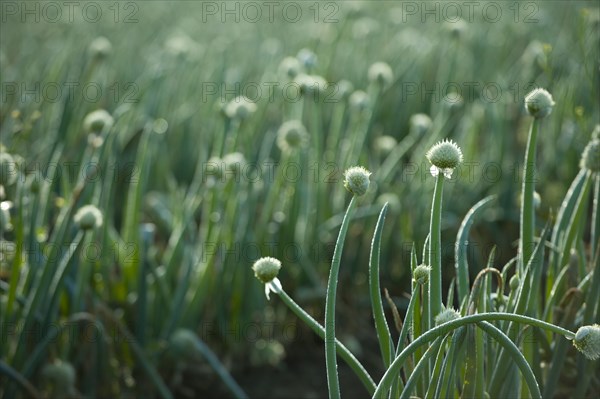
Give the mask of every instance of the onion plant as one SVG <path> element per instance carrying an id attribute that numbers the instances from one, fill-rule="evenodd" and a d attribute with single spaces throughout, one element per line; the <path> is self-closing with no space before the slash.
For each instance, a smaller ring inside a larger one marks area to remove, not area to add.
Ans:
<path id="1" fill-rule="evenodd" d="M 589 385 L 596 367 L 592 364 L 600 357 L 600 326 L 593 321 L 598 320 L 598 268 L 599 256 L 589 259 L 590 269 L 584 269 L 578 286 L 566 289 L 565 275 L 570 265 L 569 254 L 583 220 L 583 200 L 589 198 L 591 185 L 598 173 L 598 139 L 594 137 L 583 153 L 581 161 L 582 177 L 577 177 L 563 204 L 557 226 L 564 234 L 555 233 L 548 243 L 548 229 L 544 230 L 533 251 L 525 251 L 527 237 L 534 232 L 528 226 L 523 230 L 516 259 L 526 262 L 515 270 L 508 284 L 504 284 L 515 261 L 510 261 L 501 269 L 494 268 L 494 250 L 490 254 L 489 264 L 478 273 L 471 286 L 466 251 L 469 227 L 475 214 L 494 198 L 489 197 L 476 204 L 466 216 L 456 240 L 456 278 L 451 282 L 446 305 L 442 297 L 441 227 L 443 183 L 464 160 L 460 147 L 452 141 L 442 141 L 434 145 L 427 154 L 435 184 L 429 236 L 424 246 L 422 264 L 418 263 L 416 250 L 411 257 L 412 292 L 398 339 L 394 339 L 386 317 L 380 282 L 380 255 L 387 203 L 382 208 L 374 231 L 368 268 L 371 303 L 375 328 L 385 372 L 378 382 L 335 336 L 335 304 L 341 253 L 358 196 L 368 191 L 370 173 L 360 166 L 346 170 L 344 185 L 353 194 L 341 225 L 333 256 L 327 288 L 324 328 L 284 291 L 284 284 L 277 277 L 283 263 L 270 257 L 258 259 L 253 267 L 258 279 L 265 284 L 265 293 L 276 293 L 294 313 L 324 340 L 329 398 L 341 397 L 336 358 L 338 354 L 350 366 L 372 398 L 516 396 L 538 398 L 553 397 L 566 356 L 578 359 L 583 384 Z M 548 292 L 540 282 L 547 244 L 556 252 L 550 258 L 558 272 L 553 289 Z M 524 178 L 524 188 L 530 195 L 524 195 L 522 224 L 532 223 L 533 198 L 531 182 Z M 528 111 L 539 117 L 534 104 L 531 94 L 525 101 Z M 547 92 L 542 91 L 547 116 L 553 103 Z M 454 281 L 458 281 L 459 310 L 454 310 Z M 529 139 L 527 159 L 532 159 L 531 146 L 535 144 L 534 137 Z M 393 302 L 388 301 L 395 318 L 400 317 Z M 557 306 L 565 310 L 561 318 L 552 311 Z M 596 206 L 591 213 L 597 217 Z"/>

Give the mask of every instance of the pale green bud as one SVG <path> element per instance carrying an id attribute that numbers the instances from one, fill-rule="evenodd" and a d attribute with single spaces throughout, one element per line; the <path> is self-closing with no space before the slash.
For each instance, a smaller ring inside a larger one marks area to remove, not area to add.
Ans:
<path id="1" fill-rule="evenodd" d="M 113 125 L 114 121 L 113 117 L 106 111 L 101 109 L 89 113 L 84 119 L 83 124 L 85 132 L 93 132 L 98 133 L 108 129 Z"/>
<path id="2" fill-rule="evenodd" d="M 589 360 L 595 360 L 600 359 L 600 325 L 595 324 L 586 326 L 580 327 L 576 333 L 573 343 L 576 348 Z"/>
<path id="3" fill-rule="evenodd" d="M 293 57 L 287 57 L 283 59 L 278 68 L 279 74 L 286 79 L 293 79 L 303 71 L 302 66 L 300 62 L 297 58 Z"/>
<path id="4" fill-rule="evenodd" d="M 370 182 L 369 177 L 371 174 L 368 170 L 363 167 L 359 166 L 355 166 L 350 168 L 345 171 L 344 176 L 344 187 L 353 194 L 357 196 L 361 196 L 365 194 L 369 188 Z"/>
<path id="5" fill-rule="evenodd" d="M 42 377 L 50 384 L 53 396 L 69 396 L 74 394 L 75 392 L 76 372 L 74 368 L 69 362 L 59 361 L 58 362 L 47 364 L 42 368 L 41 373 Z"/>
<path id="6" fill-rule="evenodd" d="M 100 36 L 92 41 L 89 47 L 89 53 L 93 58 L 102 59 L 107 57 L 111 54 L 112 50 L 112 45 L 110 41 L 106 37 Z"/>
<path id="7" fill-rule="evenodd" d="M 410 132 L 415 134 L 422 135 L 430 129 L 432 125 L 432 121 L 430 117 L 426 114 L 422 113 L 418 113 L 413 115 L 412 115 L 409 121 L 410 128 Z"/>
<path id="8" fill-rule="evenodd" d="M 376 62 L 369 67 L 368 74 L 368 78 L 370 82 L 379 85 L 384 88 L 385 88 L 392 84 L 394 78 L 392 69 L 387 63 L 381 62 Z"/>
<path id="9" fill-rule="evenodd" d="M 278 259 L 271 257 L 264 257 L 259 259 L 253 264 L 252 268 L 255 274 L 255 277 L 263 283 L 268 284 L 276 278 L 281 268 L 281 263 Z"/>
<path id="10" fill-rule="evenodd" d="M 543 88 L 538 88 L 533 90 L 525 96 L 525 107 L 528 113 L 536 119 L 543 118 L 551 114 L 553 108 L 555 104 L 551 94 Z"/>
<path id="11" fill-rule="evenodd" d="M 597 138 L 590 141 L 583 151 L 582 156 L 580 163 L 580 167 L 583 169 L 587 169 L 591 171 L 596 173 L 600 171 L 600 139 Z"/>
<path id="12" fill-rule="evenodd" d="M 423 264 L 421 264 L 414 269 L 413 274 L 413 281 L 421 285 L 424 285 L 428 283 L 431 270 L 431 267 L 427 265 Z"/>
<path id="13" fill-rule="evenodd" d="M 446 308 L 435 317 L 435 321 L 436 325 L 440 325 L 457 319 L 461 317 L 460 313 L 455 310 L 451 308 Z"/>
<path id="14" fill-rule="evenodd" d="M 87 205 L 80 208 L 75 215 L 74 220 L 76 224 L 82 230 L 88 230 L 100 227 L 103 223 L 103 217 L 101 212 L 96 206 L 92 205 Z"/>
<path id="15" fill-rule="evenodd" d="M 362 112 L 368 109 L 370 105 L 369 97 L 367 93 L 361 90 L 357 90 L 352 93 L 349 98 L 349 103 L 351 108 L 356 111 Z"/>
<path id="16" fill-rule="evenodd" d="M 280 149 L 285 152 L 291 152 L 294 150 L 304 147 L 308 141 L 308 134 L 305 128 L 301 122 L 297 120 L 291 120 L 282 124 L 278 131 L 277 144 Z"/>
<path id="17" fill-rule="evenodd" d="M 256 111 L 257 107 L 255 103 L 250 100 L 246 97 L 242 96 L 239 96 L 232 100 L 225 106 L 224 111 L 227 116 L 232 119 L 237 119 L 242 120 L 247 118 Z"/>
<path id="18" fill-rule="evenodd" d="M 426 153 L 426 157 L 432 165 L 431 172 L 436 177 L 439 171 L 443 171 L 445 176 L 449 178 L 456 167 L 463 162 L 463 155 L 459 146 L 451 140 L 446 139 L 437 143 Z"/>

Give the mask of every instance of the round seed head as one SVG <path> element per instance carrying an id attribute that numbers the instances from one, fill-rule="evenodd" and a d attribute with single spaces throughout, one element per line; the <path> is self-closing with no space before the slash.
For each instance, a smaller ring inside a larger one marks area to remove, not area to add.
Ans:
<path id="1" fill-rule="evenodd" d="M 414 269 L 413 274 L 413 281 L 421 285 L 424 285 L 428 283 L 431 269 L 431 267 L 427 265 L 423 264 L 421 264 Z"/>
<path id="2" fill-rule="evenodd" d="M 455 169 L 463 160 L 463 155 L 459 146 L 451 140 L 446 139 L 435 144 L 425 155 L 431 164 L 439 169 Z"/>
<path id="3" fill-rule="evenodd" d="M 590 141 L 583 151 L 582 156 L 580 163 L 580 167 L 583 169 L 584 168 L 596 173 L 600 172 L 600 139 L 597 138 Z"/>
<path id="4" fill-rule="evenodd" d="M 553 108 L 555 104 L 551 94 L 544 89 L 540 88 L 536 88 L 529 93 L 525 97 L 525 107 L 528 113 L 532 116 L 537 119 L 545 117 L 551 114 Z"/>
<path id="5" fill-rule="evenodd" d="M 346 80 L 340 80 L 337 84 L 337 92 L 334 94 L 336 99 L 347 98 L 353 91 L 354 87 L 352 83 L 350 81 Z"/>
<path id="6" fill-rule="evenodd" d="M 17 165 L 14 159 L 10 154 L 5 152 L 0 152 L 0 186 L 9 186 L 15 183 L 17 179 Z"/>
<path id="7" fill-rule="evenodd" d="M 166 52 L 170 54 L 174 57 L 184 57 L 188 55 L 194 56 L 203 54 L 203 47 L 188 36 L 182 33 L 178 33 L 171 36 L 166 40 L 164 45 Z"/>
<path id="8" fill-rule="evenodd" d="M 367 93 L 361 90 L 357 90 L 352 93 L 349 98 L 349 103 L 351 108 L 356 111 L 361 112 L 365 111 L 369 108 L 370 102 L 369 97 Z"/>
<path id="9" fill-rule="evenodd" d="M 410 132 L 415 134 L 422 135 L 428 131 L 431 128 L 432 122 L 431 118 L 426 114 L 422 113 L 418 113 L 411 116 L 409 122 L 410 128 Z"/>
<path id="10" fill-rule="evenodd" d="M 297 58 L 293 57 L 285 57 L 281 62 L 278 68 L 279 73 L 283 78 L 288 79 L 293 79 L 302 72 L 303 68 L 300 62 Z"/>
<path id="11" fill-rule="evenodd" d="M 377 204 L 381 206 L 385 205 L 387 202 L 391 212 L 398 214 L 401 208 L 401 202 L 397 194 L 392 192 L 387 192 L 389 193 L 384 193 L 380 195 L 377 199 Z"/>
<path id="12" fill-rule="evenodd" d="M 263 257 L 258 260 L 253 264 L 252 268 L 255 274 L 255 277 L 263 283 L 268 284 L 276 278 L 281 268 L 281 263 L 278 259 L 271 257 Z"/>
<path id="13" fill-rule="evenodd" d="M 451 110 L 455 110 L 461 108 L 464 103 L 464 99 L 463 98 L 460 94 L 455 92 L 453 92 L 446 94 L 442 99 L 442 100 L 445 106 L 446 107 Z"/>
<path id="14" fill-rule="evenodd" d="M 225 155 L 222 159 L 224 165 L 225 171 L 229 171 L 234 172 L 235 175 L 241 173 L 246 164 L 245 158 L 243 154 L 239 152 L 235 152 L 231 153 Z"/>
<path id="15" fill-rule="evenodd" d="M 394 137 L 388 135 L 384 135 L 377 138 L 374 143 L 374 150 L 378 153 L 384 156 L 388 155 L 395 147 L 398 143 Z"/>
<path id="16" fill-rule="evenodd" d="M 257 108 L 256 104 L 244 96 L 238 96 L 232 100 L 226 105 L 224 110 L 227 117 L 234 119 L 242 120 L 248 118 L 251 114 L 255 112 Z"/>
<path id="17" fill-rule="evenodd" d="M 354 195 L 359 196 L 364 195 L 367 191 L 369 187 L 370 183 L 369 177 L 371 174 L 368 170 L 363 167 L 359 166 L 355 166 L 350 168 L 345 171 L 344 176 L 344 187 Z"/>
<path id="18" fill-rule="evenodd" d="M 188 359 L 192 357 L 197 353 L 196 338 L 196 334 L 192 331 L 188 329 L 180 328 L 175 331 L 172 335 L 169 341 L 169 345 L 173 356 L 180 358 Z"/>
<path id="19" fill-rule="evenodd" d="M 435 321 L 436 325 L 440 325 L 457 319 L 461 317 L 460 313 L 455 310 L 452 308 L 446 308 L 435 317 Z"/>
<path id="20" fill-rule="evenodd" d="M 573 340 L 574 345 L 587 359 L 592 360 L 600 359 L 600 325 L 595 324 L 593 325 L 583 326 L 579 328 Z"/>
<path id="21" fill-rule="evenodd" d="M 370 82 L 378 85 L 385 88 L 389 86 L 393 81 L 393 73 L 391 67 L 387 63 L 383 62 L 376 62 L 369 67 L 368 74 L 368 78 Z"/>
<path id="22" fill-rule="evenodd" d="M 99 133 L 106 129 L 108 129 L 113 126 L 114 121 L 113 117 L 106 111 L 102 109 L 91 112 L 84 119 L 83 125 L 86 132 L 91 133 Z"/>
<path id="23" fill-rule="evenodd" d="M 317 62 L 317 57 L 315 53 L 309 49 L 305 48 L 303 48 L 298 52 L 297 57 L 298 60 L 305 68 L 310 69 L 316 66 Z"/>
<path id="24" fill-rule="evenodd" d="M 74 216 L 74 220 L 77 226 L 82 230 L 88 230 L 100 227 L 103 223 L 103 217 L 101 212 L 96 206 L 92 205 L 87 205 L 80 208 Z"/>
<path id="25" fill-rule="evenodd" d="M 90 55 L 94 58 L 98 59 L 102 59 L 107 57 L 111 54 L 112 50 L 112 45 L 110 41 L 106 37 L 100 36 L 95 39 L 90 43 L 89 50 Z"/>
<path id="26" fill-rule="evenodd" d="M 327 87 L 327 81 L 322 77 L 318 75 L 299 74 L 296 78 L 296 82 L 299 86 L 301 94 L 315 95 L 324 92 Z"/>
<path id="27" fill-rule="evenodd" d="M 278 131 L 277 144 L 280 149 L 285 152 L 290 152 L 294 150 L 299 149 L 305 146 L 308 140 L 308 134 L 305 128 L 301 122 L 297 120 L 291 120 L 293 121 L 288 121 L 282 124 Z"/>
<path id="28" fill-rule="evenodd" d="M 454 38 L 458 38 L 464 34 L 467 29 L 467 25 L 465 21 L 461 18 L 451 22 L 447 22 L 446 27 L 450 33 Z"/>
<path id="29" fill-rule="evenodd" d="M 76 375 L 75 369 L 69 362 L 59 361 L 58 362 L 47 364 L 42 368 L 41 375 L 52 387 L 54 395 L 65 395 L 73 393 L 75 387 Z"/>

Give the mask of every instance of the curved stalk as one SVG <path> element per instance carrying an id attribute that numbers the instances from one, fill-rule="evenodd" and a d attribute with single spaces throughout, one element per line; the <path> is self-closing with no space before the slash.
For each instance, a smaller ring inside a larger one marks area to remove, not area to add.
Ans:
<path id="1" fill-rule="evenodd" d="M 382 209 L 375 229 L 375 233 L 373 237 L 370 256 L 369 269 L 369 282 L 371 302 L 377 335 L 383 359 L 386 367 L 391 363 L 392 355 L 394 350 L 390 331 L 385 316 L 380 292 L 379 269 L 380 254 L 381 238 L 383 226 L 388 207 L 387 202 Z"/>
<path id="2" fill-rule="evenodd" d="M 529 317 L 517 314 L 496 312 L 471 315 L 459 318 L 443 324 L 431 329 L 422 335 L 405 348 L 394 360 L 380 381 L 373 396 L 375 398 L 381 398 L 385 397 L 385 393 L 408 357 L 414 353 L 419 347 L 444 334 L 463 326 L 475 323 L 496 320 L 506 320 L 529 325 L 545 329 L 552 332 L 563 335 L 566 339 L 572 339 L 576 336 L 573 332 L 543 321 Z"/>
<path id="3" fill-rule="evenodd" d="M 362 383 L 371 396 L 375 390 L 376 384 L 364 367 L 355 357 L 337 338 L 335 341 L 338 353 L 343 360 L 351 367 Z M 312 329 L 321 339 L 325 339 L 325 329 L 311 316 L 306 312 L 282 289 L 276 291 L 276 292 L 291 311 Z"/>

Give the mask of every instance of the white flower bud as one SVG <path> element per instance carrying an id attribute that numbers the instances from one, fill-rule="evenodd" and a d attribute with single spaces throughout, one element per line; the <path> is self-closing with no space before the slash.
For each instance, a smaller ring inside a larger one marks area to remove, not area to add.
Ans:
<path id="1" fill-rule="evenodd" d="M 413 281 L 421 285 L 424 285 L 428 283 L 431 270 L 431 267 L 427 265 L 423 264 L 421 264 L 414 269 L 413 274 Z"/>
<path id="2" fill-rule="evenodd" d="M 589 360 L 595 360 L 600 359 L 600 325 L 595 324 L 593 325 L 580 327 L 576 333 L 573 343 L 576 348 Z"/>
<path id="3" fill-rule="evenodd" d="M 100 109 L 90 113 L 84 118 L 83 125 L 86 132 L 90 132 L 99 133 L 112 127 L 114 120 L 112 116 L 106 111 L 102 109 Z"/>
<path id="4" fill-rule="evenodd" d="M 278 259 L 271 257 L 264 257 L 259 259 L 253 264 L 252 268 L 255 274 L 255 277 L 263 283 L 268 284 L 276 278 L 281 268 L 281 263 Z"/>
<path id="5" fill-rule="evenodd" d="M 350 168 L 345 171 L 344 176 L 344 187 L 353 194 L 357 196 L 361 196 L 365 194 L 369 188 L 370 182 L 369 177 L 371 174 L 368 170 L 363 167 L 359 166 L 355 166 Z"/>
<path id="6" fill-rule="evenodd" d="M 100 227 L 103 223 L 103 217 L 101 212 L 96 206 L 92 205 L 87 205 L 80 208 L 77 212 L 74 217 L 75 222 L 81 230 L 88 230 Z"/>
<path id="7" fill-rule="evenodd" d="M 110 41 L 106 37 L 100 36 L 92 41 L 89 47 L 89 52 L 92 57 L 97 59 L 101 59 L 105 58 L 111 54 L 112 50 L 112 45 Z"/>
<path id="8" fill-rule="evenodd" d="M 278 131 L 277 144 L 280 149 L 285 152 L 291 152 L 297 149 L 299 149 L 305 146 L 308 140 L 308 134 L 305 128 L 301 122 L 297 120 L 291 120 L 282 124 Z"/>
<path id="9" fill-rule="evenodd" d="M 555 104 L 551 94 L 543 88 L 538 88 L 533 90 L 525 96 L 525 107 L 528 113 L 536 119 L 543 118 L 551 114 L 553 108 Z"/>
<path id="10" fill-rule="evenodd" d="M 435 177 L 441 170 L 447 178 L 451 177 L 453 171 L 459 164 L 463 162 L 463 155 L 459 146 L 451 140 L 446 139 L 437 143 L 426 153 L 426 157 L 432 165 L 431 172 Z"/>
<path id="11" fill-rule="evenodd" d="M 440 325 L 457 319 L 461 317 L 460 313 L 455 310 L 452 308 L 446 308 L 435 317 L 435 321 L 436 325 Z"/>
<path id="12" fill-rule="evenodd" d="M 257 108 L 256 104 L 247 98 L 243 96 L 239 96 L 232 100 L 225 106 L 224 111 L 227 117 L 233 119 L 237 119 L 242 120 L 248 118 L 251 114 L 255 112 Z"/>
<path id="13" fill-rule="evenodd" d="M 368 74 L 368 78 L 370 82 L 377 84 L 384 88 L 386 88 L 392 84 L 394 76 L 391 67 L 387 63 L 381 62 L 376 62 L 369 67 Z"/>
<path id="14" fill-rule="evenodd" d="M 580 163 L 580 167 L 583 169 L 584 168 L 596 173 L 600 172 L 600 139 L 597 138 L 590 141 L 583 151 L 582 156 Z"/>

